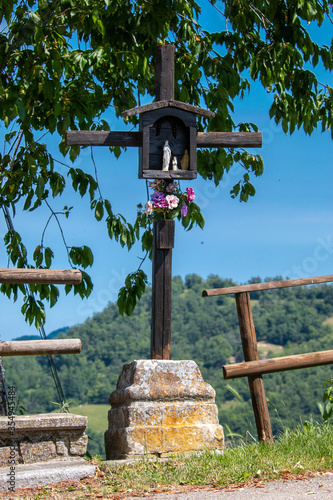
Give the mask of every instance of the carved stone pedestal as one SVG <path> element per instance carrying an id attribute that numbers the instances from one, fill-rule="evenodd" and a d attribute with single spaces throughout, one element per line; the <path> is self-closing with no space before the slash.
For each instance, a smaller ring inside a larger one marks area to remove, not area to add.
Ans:
<path id="1" fill-rule="evenodd" d="M 64 413 L 54 413 L 50 414 L 29 415 L 6 417 L 0 417 L 0 467 L 9 467 L 12 463 L 13 465 L 24 464 L 32 464 L 42 462 L 67 461 L 71 461 L 82 458 L 86 453 L 88 438 L 85 434 L 87 423 L 87 417 Z"/>
<path id="2" fill-rule="evenodd" d="M 199 368 L 193 361 L 147 360 L 140 360 L 125 364 L 119 377 L 116 390 L 110 395 L 109 400 L 112 407 L 109 412 L 109 427 L 105 434 L 106 458 L 110 460 L 146 455 L 167 456 L 176 453 L 182 453 L 200 451 L 208 449 L 221 450 L 224 444 L 223 430 L 218 421 L 217 408 L 215 404 L 215 392 L 212 387 L 203 381 Z"/>

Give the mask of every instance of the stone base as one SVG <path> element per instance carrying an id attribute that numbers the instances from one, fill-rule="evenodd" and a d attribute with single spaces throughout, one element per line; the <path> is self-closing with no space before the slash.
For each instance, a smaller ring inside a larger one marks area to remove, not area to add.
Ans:
<path id="1" fill-rule="evenodd" d="M 6 417 L 8 416 L 0 417 L 0 467 L 6 467 L 17 464 L 29 464 L 42 462 L 63 461 L 79 459 L 86 454 L 88 438 L 85 434 L 85 430 L 87 426 L 87 417 L 64 413 L 60 414 L 53 413 L 51 414 L 29 415 Z"/>
<path id="2" fill-rule="evenodd" d="M 105 433 L 106 460 L 125 458 L 146 455 L 167 456 L 173 454 L 200 451 L 208 449 L 222 450 L 224 443 L 223 430 L 218 421 L 217 407 L 215 403 L 215 392 L 212 387 L 203 381 L 199 368 L 193 361 L 141 360 L 125 364 L 117 382 L 117 389 L 110 395 L 109 400 L 112 408 L 109 412 L 109 428 Z"/>

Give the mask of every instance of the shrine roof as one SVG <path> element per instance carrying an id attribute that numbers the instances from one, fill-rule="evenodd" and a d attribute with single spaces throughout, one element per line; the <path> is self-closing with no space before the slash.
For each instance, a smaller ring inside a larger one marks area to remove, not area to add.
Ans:
<path id="1" fill-rule="evenodd" d="M 197 115 L 203 116 L 209 118 L 215 116 L 215 113 L 207 109 L 196 106 L 179 101 L 175 100 L 161 100 L 163 101 L 158 101 L 148 104 L 136 107 L 125 111 L 121 113 L 122 117 L 132 116 L 136 114 L 140 114 L 145 112 L 163 108 L 170 107 L 176 108 L 191 112 Z"/>

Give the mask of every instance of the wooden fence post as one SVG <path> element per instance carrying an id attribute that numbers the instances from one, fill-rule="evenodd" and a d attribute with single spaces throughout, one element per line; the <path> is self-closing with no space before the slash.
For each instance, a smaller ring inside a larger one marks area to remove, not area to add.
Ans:
<path id="1" fill-rule="evenodd" d="M 245 361 L 252 361 L 259 360 L 259 356 L 255 331 L 250 301 L 250 296 L 248 292 L 235 293 L 242 345 Z M 257 430 L 259 440 L 265 442 L 273 442 L 273 437 L 263 381 L 261 374 L 256 376 L 249 376 L 248 380 Z"/>

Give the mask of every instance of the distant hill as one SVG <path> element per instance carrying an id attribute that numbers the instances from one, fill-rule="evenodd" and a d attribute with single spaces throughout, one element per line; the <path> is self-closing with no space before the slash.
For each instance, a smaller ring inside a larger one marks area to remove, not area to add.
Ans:
<path id="1" fill-rule="evenodd" d="M 221 424 L 246 437 L 248 430 L 254 437 L 256 434 L 247 379 L 224 381 L 221 368 L 222 364 L 243 359 L 235 300 L 233 296 L 202 298 L 202 289 L 236 285 L 231 281 L 212 275 L 205 280 L 193 273 L 184 279 L 174 276 L 172 284 L 172 330 L 171 359 L 192 359 L 200 366 L 204 380 L 214 386 Z M 131 317 L 121 317 L 114 303 L 80 325 L 52 332 L 53 336 L 81 338 L 82 350 L 81 355 L 53 356 L 68 401 L 73 405 L 107 404 L 109 393 L 115 389 L 118 376 L 124 363 L 137 359 L 148 359 L 150 350 L 151 289 L 149 287 Z M 323 285 L 264 291 L 251 294 L 251 300 L 258 341 L 273 345 L 270 350 L 266 346 L 265 356 L 283 355 L 332 349 L 333 285 Z M 278 433 L 282 426 L 294 427 L 313 415 L 315 419 L 320 419 L 317 403 L 322 401 L 323 383 L 333 376 L 332 366 L 278 373 L 264 376 L 266 395 L 270 403 L 273 432 Z M 34 413 L 54 410 L 57 398 L 46 357 L 30 357 L 2 358 L 5 369 L 6 384 L 15 386 L 17 397 L 29 412 Z"/>
<path id="2" fill-rule="evenodd" d="M 68 326 L 61 328 L 51 332 L 51 333 L 47 335 L 47 339 L 50 339 L 57 338 L 59 335 L 67 332 L 69 328 Z M 12 339 L 15 340 L 19 341 L 32 340 L 40 340 L 41 337 L 36 335 L 25 335 Z"/>

